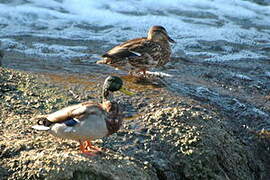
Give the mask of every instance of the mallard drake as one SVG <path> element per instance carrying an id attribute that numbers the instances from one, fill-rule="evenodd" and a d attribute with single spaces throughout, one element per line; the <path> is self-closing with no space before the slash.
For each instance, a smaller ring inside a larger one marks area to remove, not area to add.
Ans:
<path id="1" fill-rule="evenodd" d="M 166 63 L 170 61 L 171 52 L 171 48 L 169 42 L 176 43 L 168 34 L 165 28 L 161 26 L 152 26 L 149 31 L 147 37 L 139 38 L 130 40 L 123 43 L 113 48 L 107 52 L 103 56 L 102 54 L 103 59 L 96 62 L 99 64 L 108 64 L 117 68 L 130 72 L 134 71 L 139 72 L 143 72 L 144 76 L 146 70 L 152 67 L 165 65 Z"/>
<path id="2" fill-rule="evenodd" d="M 103 99 L 101 104 L 96 102 L 90 101 L 84 102 L 79 104 L 66 107 L 51 114 L 40 116 L 35 118 L 39 124 L 31 127 L 37 130 L 44 130 L 49 131 L 53 135 L 65 139 L 69 139 L 79 141 L 80 145 L 80 150 L 85 154 L 92 155 L 101 150 L 91 144 L 91 140 L 93 140 L 107 136 L 108 136 L 118 131 L 122 123 L 122 112 L 120 106 L 117 102 L 113 101 L 113 97 L 112 93 L 119 90 L 124 93 L 128 95 L 132 95 L 132 93 L 126 90 L 122 87 L 123 83 L 120 77 L 113 76 L 109 76 L 105 81 L 103 87 L 102 95 Z"/>

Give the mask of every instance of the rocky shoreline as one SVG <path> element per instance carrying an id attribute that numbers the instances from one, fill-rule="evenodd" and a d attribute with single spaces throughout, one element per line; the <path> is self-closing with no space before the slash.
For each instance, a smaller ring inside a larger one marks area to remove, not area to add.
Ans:
<path id="1" fill-rule="evenodd" d="M 0 179 L 140 179 L 265 179 L 269 178 L 268 170 L 269 162 L 269 131 L 252 132 L 247 130 L 237 132 L 237 128 L 232 128 L 232 118 L 214 106 L 205 105 L 200 99 L 195 100 L 185 96 L 177 96 L 163 88 L 156 89 L 136 86 L 130 81 L 125 81 L 128 87 L 139 93 L 130 98 L 122 95 L 116 95 L 119 101 L 126 104 L 125 109 L 126 118 L 120 131 L 112 136 L 98 140 L 94 143 L 103 148 L 104 152 L 96 157 L 87 157 L 80 154 L 76 142 L 58 139 L 45 133 L 36 132 L 29 127 L 36 123 L 29 120 L 35 115 L 48 113 L 68 105 L 91 99 L 98 100 L 102 81 L 91 86 L 91 88 L 66 86 L 55 82 L 48 76 L 4 68 L 0 68 L 0 104 L 1 108 L 0 131 L 1 135 L 0 140 Z M 161 92 L 164 96 L 158 96 Z"/>

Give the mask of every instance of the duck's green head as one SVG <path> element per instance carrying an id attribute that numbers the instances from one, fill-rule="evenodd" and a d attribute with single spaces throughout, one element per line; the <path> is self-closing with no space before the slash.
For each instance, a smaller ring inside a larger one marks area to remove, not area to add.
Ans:
<path id="1" fill-rule="evenodd" d="M 123 87 L 123 82 L 121 78 L 116 76 L 110 76 L 106 78 L 103 86 L 103 97 L 106 98 L 109 94 L 110 92 L 119 91 L 120 91 L 127 95 L 134 95 L 132 94 L 134 93 L 130 92 L 124 88 Z"/>
<path id="2" fill-rule="evenodd" d="M 152 26 L 149 31 L 148 33 L 148 37 L 147 38 L 154 41 L 168 41 L 172 43 L 176 43 L 175 42 L 168 34 L 165 28 L 161 26 Z"/>

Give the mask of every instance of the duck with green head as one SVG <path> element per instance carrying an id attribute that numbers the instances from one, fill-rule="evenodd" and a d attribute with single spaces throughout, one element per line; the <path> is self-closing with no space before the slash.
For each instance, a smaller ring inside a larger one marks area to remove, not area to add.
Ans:
<path id="1" fill-rule="evenodd" d="M 120 77 L 113 76 L 109 76 L 105 81 L 103 86 L 102 99 L 102 104 L 96 102 L 90 101 L 85 102 L 75 105 L 69 106 L 50 114 L 37 117 L 38 125 L 31 127 L 38 130 L 44 130 L 49 131 L 53 135 L 65 139 L 69 139 L 79 141 L 80 145 L 80 150 L 85 154 L 89 155 L 93 155 L 100 150 L 100 149 L 92 145 L 90 141 L 100 138 L 111 135 L 119 130 L 121 126 L 123 117 L 122 112 L 118 103 L 113 100 L 113 92 L 120 91 L 128 95 L 132 95 L 132 93 L 128 91 L 123 88 L 123 82 Z"/>
<path id="2" fill-rule="evenodd" d="M 170 43 L 176 43 L 168 34 L 165 28 L 161 26 L 152 26 L 148 32 L 147 37 L 133 39 L 125 42 L 113 48 L 107 52 L 103 56 L 102 54 L 103 59 L 96 62 L 99 64 L 108 64 L 114 67 L 131 72 L 135 71 L 136 72 L 142 72 L 145 76 L 145 71 L 152 67 L 161 66 L 165 65 L 166 63 L 170 61 L 171 52 L 171 48 Z"/>

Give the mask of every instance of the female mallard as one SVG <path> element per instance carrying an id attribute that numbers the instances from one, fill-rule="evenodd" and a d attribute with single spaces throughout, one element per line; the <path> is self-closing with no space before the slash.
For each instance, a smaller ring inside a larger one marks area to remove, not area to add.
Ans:
<path id="1" fill-rule="evenodd" d="M 102 95 L 103 97 L 102 104 L 97 103 L 92 101 L 85 102 L 75 105 L 69 106 L 53 113 L 45 116 L 38 117 L 38 125 L 33 126 L 34 129 L 41 130 L 48 130 L 53 135 L 61 138 L 75 140 L 79 141 L 80 145 L 80 150 L 85 154 L 90 155 L 94 155 L 94 152 L 100 151 L 100 149 L 92 145 L 90 141 L 96 139 L 104 137 L 112 134 L 119 130 L 122 123 L 122 113 L 120 109 L 120 105 L 112 99 L 112 92 L 119 90 L 128 95 L 131 95 L 131 93 L 123 88 L 122 89 L 123 81 L 119 77 L 109 76 L 104 82 Z"/>
<path id="2" fill-rule="evenodd" d="M 169 42 L 176 43 L 172 38 L 170 38 L 165 28 L 161 26 L 154 26 L 150 28 L 147 37 L 139 38 L 127 41 L 113 48 L 103 55 L 102 54 L 103 59 L 96 62 L 99 64 L 109 64 L 117 68 L 125 70 L 130 72 L 132 71 L 143 72 L 144 76 L 146 70 L 152 67 L 165 65 L 166 63 L 170 61 L 171 49 Z"/>

